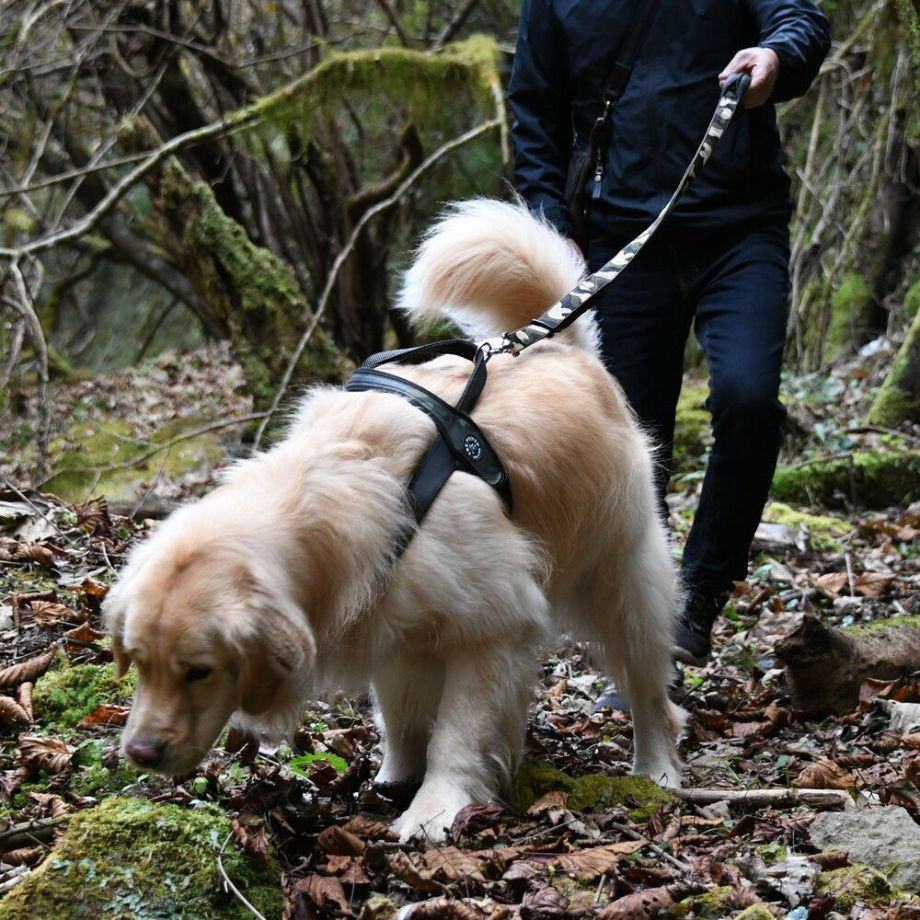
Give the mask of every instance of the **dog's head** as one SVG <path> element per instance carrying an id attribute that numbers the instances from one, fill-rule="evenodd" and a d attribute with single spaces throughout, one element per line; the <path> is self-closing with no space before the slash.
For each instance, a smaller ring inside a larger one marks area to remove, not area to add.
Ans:
<path id="1" fill-rule="evenodd" d="M 312 632 L 283 572 L 260 554 L 241 547 L 210 545 L 191 546 L 159 534 L 135 556 L 105 602 L 104 610 L 119 674 L 123 674 L 132 663 L 138 670 L 139 683 L 123 738 L 123 753 L 138 767 L 178 776 L 199 764 L 234 712 L 257 721 L 277 724 L 296 703 L 311 670 L 316 649 Z"/>

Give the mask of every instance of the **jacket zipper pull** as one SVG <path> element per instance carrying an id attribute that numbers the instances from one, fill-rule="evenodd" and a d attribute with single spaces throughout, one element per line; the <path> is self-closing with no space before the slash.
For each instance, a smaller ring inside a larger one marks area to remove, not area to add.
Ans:
<path id="1" fill-rule="evenodd" d="M 602 184 L 604 172 L 603 165 L 600 154 L 597 159 L 594 175 L 594 180 L 591 195 L 591 199 L 596 202 L 601 196 Z"/>

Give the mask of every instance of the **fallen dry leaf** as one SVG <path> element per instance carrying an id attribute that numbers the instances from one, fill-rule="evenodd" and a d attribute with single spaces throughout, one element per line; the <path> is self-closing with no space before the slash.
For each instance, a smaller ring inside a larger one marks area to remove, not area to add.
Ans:
<path id="1" fill-rule="evenodd" d="M 296 881 L 294 889 L 321 910 L 326 911 L 333 907 L 343 912 L 348 911 L 348 900 L 345 894 L 342 884 L 338 878 L 316 874 L 312 874 Z"/>
<path id="2" fill-rule="evenodd" d="M 545 794 L 532 804 L 527 810 L 527 814 L 533 816 L 539 816 L 549 811 L 561 809 L 564 810 L 567 806 L 568 794 L 560 790 L 554 790 Z"/>
<path id="3" fill-rule="evenodd" d="M 26 865 L 30 865 L 41 859 L 47 851 L 43 846 L 34 846 L 32 847 L 26 847 L 8 851 L 2 854 L 2 861 L 8 865 L 15 866 Z"/>
<path id="4" fill-rule="evenodd" d="M 20 754 L 18 759 L 22 764 L 55 773 L 61 772 L 69 767 L 76 748 L 54 739 L 50 739 L 28 734 L 21 734 L 18 739 Z"/>
<path id="5" fill-rule="evenodd" d="M 19 702 L 7 696 L 0 695 L 0 723 L 20 723 L 29 724 L 32 720 L 29 714 Z"/>
<path id="6" fill-rule="evenodd" d="M 55 554 L 50 548 L 32 543 L 27 544 L 19 544 L 17 552 L 17 558 L 21 560 L 34 562 L 49 567 L 53 567 L 55 560 Z"/>
<path id="7" fill-rule="evenodd" d="M 623 858 L 644 846 L 644 841 L 625 841 L 617 843 L 583 849 L 566 854 L 559 854 L 552 863 L 556 868 L 585 881 L 590 881 L 610 872 Z"/>
<path id="8" fill-rule="evenodd" d="M 644 920 L 657 917 L 673 904 L 673 900 L 666 887 L 648 889 L 630 894 L 613 901 L 597 914 L 596 920 Z"/>
<path id="9" fill-rule="evenodd" d="M 391 872 L 404 882 L 419 891 L 430 893 L 442 891 L 444 886 L 432 879 L 427 869 L 420 869 L 412 860 L 408 854 L 401 850 L 397 850 L 386 857 Z"/>
<path id="10" fill-rule="evenodd" d="M 111 704 L 100 704 L 95 710 L 84 718 L 80 723 L 80 727 L 92 725 L 106 725 L 121 726 L 126 723 L 130 712 L 130 707 Z"/>
<path id="11" fill-rule="evenodd" d="M 29 607 L 33 613 L 35 622 L 38 626 L 45 628 L 53 625 L 61 621 L 75 621 L 83 619 L 82 615 L 63 604 L 45 601 L 34 600 L 29 603 Z"/>
<path id="12" fill-rule="evenodd" d="M 891 585 L 895 578 L 895 575 L 887 573 L 869 572 L 865 572 L 856 579 L 854 585 L 854 589 L 857 594 L 867 597 L 878 597 Z"/>
<path id="13" fill-rule="evenodd" d="M 431 877 L 443 882 L 451 882 L 472 880 L 481 883 L 486 883 L 481 871 L 483 863 L 475 854 L 452 846 L 428 849 L 423 855 L 425 866 Z"/>
<path id="14" fill-rule="evenodd" d="M 822 575 L 814 579 L 814 584 L 817 589 L 832 599 L 839 597 L 844 588 L 848 586 L 848 576 L 846 572 L 835 572 Z"/>
<path id="15" fill-rule="evenodd" d="M 855 778 L 848 772 L 827 758 L 820 758 L 818 762 L 805 767 L 791 783 L 794 788 L 841 789 L 845 790 L 854 789 L 856 785 Z"/>
<path id="16" fill-rule="evenodd" d="M 231 821 L 232 834 L 234 839 L 243 850 L 259 859 L 264 859 L 268 857 L 270 848 L 265 825 L 261 819 L 252 820 L 234 817 Z"/>
<path id="17" fill-rule="evenodd" d="M 366 845 L 358 836 L 340 827 L 334 825 L 324 829 L 317 838 L 317 845 L 325 852 L 329 854 L 354 856 L 363 855 Z"/>
<path id="18" fill-rule="evenodd" d="M 32 703 L 33 684 L 30 682 L 25 682 L 19 685 L 17 695 L 18 701 L 23 710 L 26 714 L 28 722 L 34 722 L 34 717 Z"/>
<path id="19" fill-rule="evenodd" d="M 542 888 L 528 891 L 524 894 L 521 905 L 523 910 L 531 912 L 531 916 L 554 918 L 565 916 L 568 903 L 566 898 L 552 887 L 548 885 Z"/>
<path id="20" fill-rule="evenodd" d="M 481 832 L 495 823 L 503 813 L 503 809 L 495 804 L 470 804 L 459 811 L 451 825 L 450 832 L 452 839 L 456 840 L 463 836 L 470 836 Z"/>
<path id="21" fill-rule="evenodd" d="M 25 681 L 32 682 L 47 670 L 55 656 L 55 652 L 49 652 L 43 655 L 24 661 L 0 671 L 0 688 L 13 687 Z"/>

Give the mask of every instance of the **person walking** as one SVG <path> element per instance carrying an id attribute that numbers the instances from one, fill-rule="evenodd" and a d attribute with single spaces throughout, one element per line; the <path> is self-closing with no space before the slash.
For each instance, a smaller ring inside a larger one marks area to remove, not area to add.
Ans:
<path id="1" fill-rule="evenodd" d="M 743 104 L 709 161 L 670 217 L 622 275 L 601 294 L 596 309 L 603 358 L 656 445 L 656 489 L 666 517 L 665 491 L 671 474 L 676 408 L 682 381 L 685 345 L 691 326 L 707 358 L 714 443 L 682 563 L 685 598 L 678 622 L 675 658 L 686 663 L 703 664 L 711 654 L 711 629 L 735 581 L 746 578 L 748 555 L 776 466 L 785 412 L 778 398 L 788 308 L 790 185 L 783 163 L 774 104 L 806 93 L 831 44 L 827 19 L 812 0 L 660 0 L 624 90 L 609 116 L 610 141 L 603 156 L 586 173 L 587 221 L 577 242 L 593 272 L 654 219 L 676 187 L 710 120 L 723 82 L 731 73 L 746 72 L 752 77 Z M 586 151 L 591 126 L 603 110 L 608 75 L 643 0 L 524 0 L 509 89 L 517 192 L 570 239 L 576 226 L 566 198 L 566 179 L 573 161 Z"/>

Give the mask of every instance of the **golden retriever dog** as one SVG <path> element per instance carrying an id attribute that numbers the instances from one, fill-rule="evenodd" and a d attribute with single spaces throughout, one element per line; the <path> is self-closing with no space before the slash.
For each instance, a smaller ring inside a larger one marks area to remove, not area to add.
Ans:
<path id="1" fill-rule="evenodd" d="M 105 605 L 118 667 L 137 666 L 140 682 L 124 735 L 123 753 L 139 767 L 176 775 L 196 767 L 227 723 L 282 734 L 293 727 L 304 702 L 334 688 L 371 689 L 382 734 L 381 783 L 416 780 L 422 785 L 395 827 L 402 840 L 422 834 L 438 842 L 463 806 L 496 800 L 522 748 L 539 644 L 567 632 L 592 643 L 608 672 L 629 696 L 634 724 L 634 770 L 670 787 L 680 784 L 675 739 L 683 712 L 667 699 L 677 582 L 666 533 L 655 509 L 649 448 L 619 388 L 596 355 L 594 319 L 586 315 L 565 332 L 520 354 L 495 356 L 474 417 L 502 459 L 510 479 L 515 511 L 509 520 L 497 492 L 473 474 L 453 474 L 400 558 L 394 557 L 398 536 L 412 526 L 405 485 L 437 431 L 429 417 L 398 395 L 318 387 L 303 397 L 284 439 L 269 450 L 235 465 L 212 494 L 175 512 L 133 553 Z M 480 199 L 456 206 L 428 233 L 405 280 L 400 302 L 418 320 L 449 313 L 491 335 L 525 324 L 577 283 L 586 268 L 559 234 L 519 205 Z M 386 366 L 455 404 L 469 376 L 470 362 L 445 355 L 420 366 Z"/>

